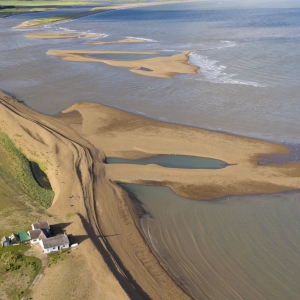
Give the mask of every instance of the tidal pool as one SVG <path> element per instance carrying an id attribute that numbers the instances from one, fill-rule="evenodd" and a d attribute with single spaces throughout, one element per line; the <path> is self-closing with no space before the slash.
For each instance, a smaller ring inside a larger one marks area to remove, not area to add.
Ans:
<path id="1" fill-rule="evenodd" d="M 106 161 L 109 164 L 136 164 L 141 165 L 156 164 L 164 167 L 171 168 L 199 169 L 221 169 L 226 167 L 229 165 L 224 161 L 210 158 L 182 155 L 158 155 L 134 160 L 118 158 L 107 158 Z"/>

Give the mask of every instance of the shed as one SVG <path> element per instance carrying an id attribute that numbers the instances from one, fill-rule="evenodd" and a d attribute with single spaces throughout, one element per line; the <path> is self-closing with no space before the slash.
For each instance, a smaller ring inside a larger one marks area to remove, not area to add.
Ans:
<path id="1" fill-rule="evenodd" d="M 20 239 L 21 242 L 25 242 L 30 240 L 30 236 L 28 235 L 26 231 L 22 231 L 18 233 L 18 235 Z"/>
<path id="2" fill-rule="evenodd" d="M 62 235 L 58 235 L 53 237 L 42 239 L 40 242 L 40 244 L 42 248 L 45 253 L 48 253 L 61 250 L 61 249 L 65 249 L 69 248 L 69 240 L 67 235 L 63 234 Z"/>
<path id="3" fill-rule="evenodd" d="M 10 241 L 9 237 L 5 236 L 1 239 L 1 245 L 2 247 L 6 247 L 10 245 Z"/>
<path id="4" fill-rule="evenodd" d="M 9 237 L 11 244 L 17 244 L 21 241 L 20 240 L 17 234 L 12 233 Z"/>

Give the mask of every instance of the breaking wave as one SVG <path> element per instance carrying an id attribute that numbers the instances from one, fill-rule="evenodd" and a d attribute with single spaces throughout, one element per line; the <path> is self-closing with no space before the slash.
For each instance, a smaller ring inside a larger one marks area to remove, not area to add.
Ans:
<path id="1" fill-rule="evenodd" d="M 136 37 L 127 36 L 126 38 L 131 39 L 142 40 L 148 42 L 158 42 L 156 40 L 144 38 Z"/>
<path id="2" fill-rule="evenodd" d="M 256 82 L 241 80 L 234 77 L 238 74 L 229 74 L 225 72 L 227 66 L 216 64 L 219 62 L 215 60 L 208 59 L 208 57 L 192 51 L 189 55 L 189 63 L 200 68 L 200 72 L 204 75 L 206 80 L 216 83 L 233 84 L 248 85 L 258 87 L 265 87 L 265 85 L 260 84 Z"/>

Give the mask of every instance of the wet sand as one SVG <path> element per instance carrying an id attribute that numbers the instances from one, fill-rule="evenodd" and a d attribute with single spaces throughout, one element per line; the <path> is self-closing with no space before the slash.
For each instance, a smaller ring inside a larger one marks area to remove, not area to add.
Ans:
<path id="1" fill-rule="evenodd" d="M 109 44 L 126 43 L 141 43 L 146 41 L 142 39 L 132 38 L 125 38 L 127 39 L 117 40 L 119 41 L 103 42 L 98 42 L 100 41 L 94 42 L 86 42 L 86 44 L 99 45 Z"/>
<path id="2" fill-rule="evenodd" d="M 34 32 L 25 34 L 25 37 L 28 38 L 41 39 L 45 40 L 58 39 L 67 39 L 90 38 L 96 38 L 104 36 L 103 34 L 90 33 L 78 32 L 58 32 L 52 31 L 54 32 Z"/>
<path id="3" fill-rule="evenodd" d="M 232 195 L 271 193 L 299 188 L 299 164 L 273 165 L 258 166 L 256 162 L 258 157 L 263 154 L 288 153 L 288 148 L 274 143 L 179 125 L 155 121 L 102 105 L 91 103 L 76 103 L 57 116 L 46 116 L 36 112 L 1 92 L 0 97 L 2 122 L 1 127 L 15 142 L 29 159 L 48 166 L 46 172 L 55 193 L 55 198 L 49 213 L 56 215 L 67 223 L 66 215 L 73 209 L 77 216 L 72 225 L 73 236 L 84 234 L 87 238 L 78 246 L 87 266 L 86 270 L 91 286 L 105 298 L 116 299 L 132 298 L 137 299 L 186 299 L 190 298 L 161 261 L 153 254 L 142 235 L 139 221 L 135 210 L 124 191 L 113 182 L 137 183 L 142 182 L 168 185 L 177 193 L 185 197 L 200 200 L 207 200 Z M 214 170 L 199 170 L 169 169 L 154 165 L 141 166 L 135 165 L 104 165 L 105 156 L 129 158 L 145 157 L 151 154 L 177 154 L 207 157 L 223 160 L 232 165 L 224 169 Z M 68 200 L 71 194 L 79 197 L 74 208 L 70 207 Z M 95 299 L 93 294 L 86 299 Z"/>
<path id="4" fill-rule="evenodd" d="M 138 54 L 160 54 L 158 52 L 116 51 L 76 50 L 48 50 L 47 55 L 59 57 L 65 60 L 80 62 L 96 62 L 118 67 L 125 67 L 130 68 L 130 71 L 141 75 L 165 78 L 171 78 L 179 74 L 197 74 L 199 68 L 188 63 L 189 59 L 188 55 L 190 51 L 186 51 L 172 56 L 164 57 L 156 57 L 147 59 L 135 60 L 109 60 L 91 57 L 87 56 L 90 54 Z"/>

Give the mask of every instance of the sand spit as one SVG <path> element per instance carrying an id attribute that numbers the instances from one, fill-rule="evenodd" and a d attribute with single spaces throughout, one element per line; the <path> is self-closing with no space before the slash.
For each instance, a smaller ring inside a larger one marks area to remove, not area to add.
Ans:
<path id="1" fill-rule="evenodd" d="M 105 35 L 103 34 L 90 33 L 82 32 L 60 32 L 54 31 L 52 32 L 36 32 L 28 33 L 24 36 L 27 38 L 41 39 L 45 40 L 58 39 L 75 39 L 84 38 L 88 39 L 89 38 L 97 38 L 102 37 Z"/>
<path id="2" fill-rule="evenodd" d="M 101 45 L 108 44 L 126 43 L 140 43 L 145 42 L 147 41 L 143 39 L 133 38 L 125 38 L 127 39 L 117 40 L 119 41 L 105 42 L 98 42 L 100 41 L 94 42 L 86 42 L 85 44 Z"/>
<path id="3" fill-rule="evenodd" d="M 83 295 L 85 299 L 186 299 L 190 298 L 175 282 L 168 274 L 153 254 L 138 230 L 139 223 L 137 219 L 132 217 L 133 208 L 130 203 L 125 201 L 126 196 L 124 192 L 107 177 L 105 166 L 102 162 L 105 156 L 102 150 L 96 148 L 66 123 L 62 122 L 61 116 L 56 118 L 43 115 L 31 109 L 0 91 L 1 130 L 7 133 L 28 158 L 46 167 L 46 172 L 55 193 L 55 199 L 49 212 L 64 223 L 68 222 L 66 215 L 72 211 L 75 215 L 70 225 L 73 235 L 83 237 L 76 254 L 83 261 L 74 266 L 73 272 L 65 272 L 67 277 L 63 279 L 65 283 L 74 282 L 74 277 L 78 278 L 78 270 L 84 273 L 84 284 L 69 288 L 70 295 L 63 290 L 64 297 L 78 299 Z M 34 293 L 38 299 L 47 299 L 44 292 L 39 288 L 57 289 L 54 278 L 57 274 L 50 271 L 35 288 Z M 74 112 L 65 122 L 78 118 L 77 130 L 85 123 Z M 75 195 L 74 205 L 70 206 L 70 195 Z M 43 280 L 47 281 L 47 286 Z"/>
<path id="4" fill-rule="evenodd" d="M 82 121 L 81 125 L 70 125 L 86 139 L 96 147 L 101 149 L 107 157 L 136 158 L 159 154 L 176 154 L 208 157 L 223 160 L 232 165 L 220 170 L 200 170 L 170 169 L 155 165 L 126 165 L 120 164 L 106 165 L 106 174 L 113 181 L 128 183 L 137 183 L 160 184 L 169 186 L 179 195 L 197 200 L 206 200 L 224 197 L 230 195 L 256 194 L 263 193 L 273 193 L 300 188 L 299 172 L 300 168 L 300 163 L 281 165 L 267 165 L 261 166 L 257 164 L 258 157 L 263 154 L 288 153 L 288 148 L 279 144 L 243 137 L 204 130 L 190 127 L 151 120 L 99 104 L 77 103 L 65 110 L 66 116 L 72 111 L 76 111 L 80 113 Z"/>
<path id="5" fill-rule="evenodd" d="M 197 74 L 199 68 L 188 64 L 189 56 L 188 57 L 189 51 L 185 51 L 176 55 L 164 57 L 159 57 L 137 60 L 109 60 L 92 57 L 87 55 L 100 54 L 159 54 L 159 52 L 140 52 L 134 51 L 130 52 L 126 51 L 113 51 L 79 50 L 49 50 L 46 55 L 56 56 L 68 61 L 85 62 L 93 62 L 104 63 L 113 66 L 130 68 L 130 71 L 142 75 L 157 77 L 171 78 L 178 74 Z"/>

